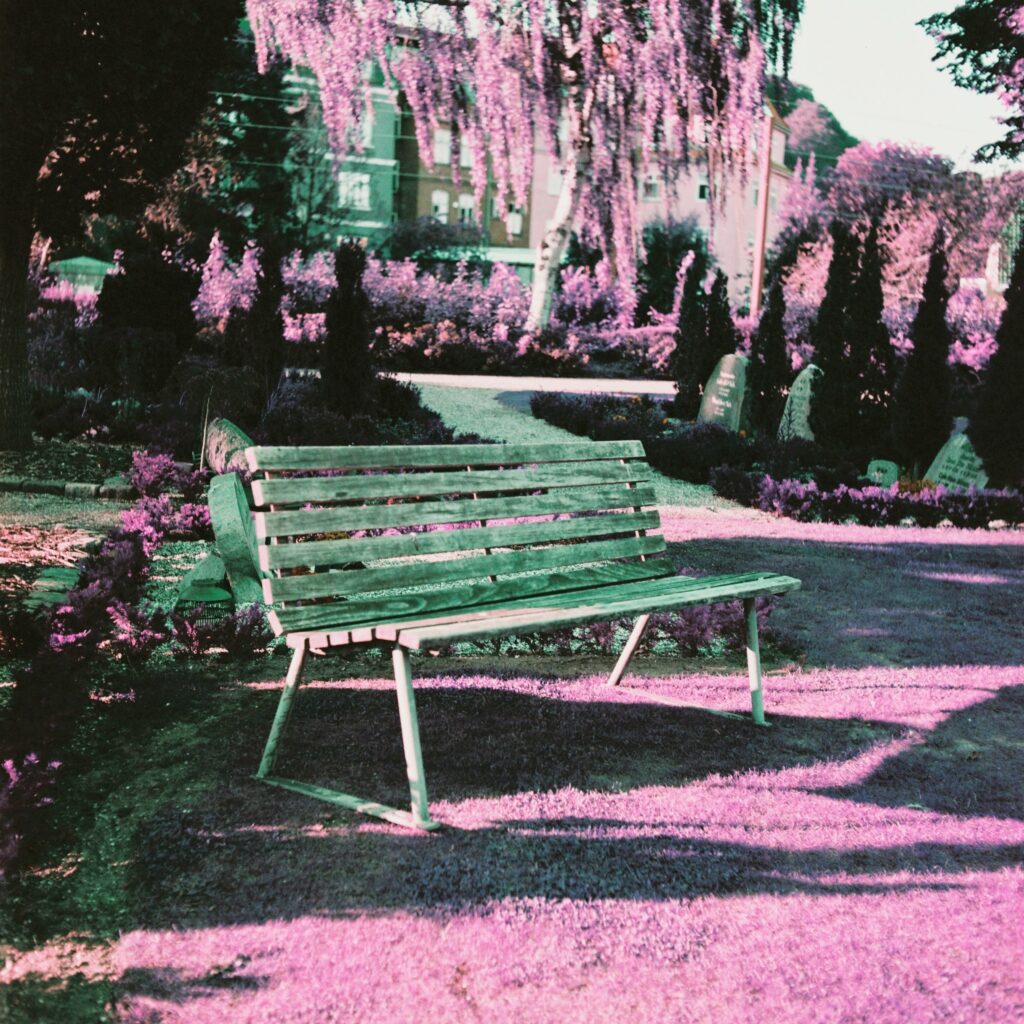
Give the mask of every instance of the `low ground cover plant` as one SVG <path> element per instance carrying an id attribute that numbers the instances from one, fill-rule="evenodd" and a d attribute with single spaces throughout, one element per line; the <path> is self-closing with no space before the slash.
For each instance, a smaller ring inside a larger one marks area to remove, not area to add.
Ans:
<path id="1" fill-rule="evenodd" d="M 1024 524 L 1024 495 L 1014 489 L 952 489 L 921 481 L 904 480 L 889 487 L 876 486 L 862 476 L 855 465 L 833 459 L 818 445 L 797 439 L 783 442 L 731 432 L 717 425 L 685 423 L 669 418 L 667 405 L 647 397 L 579 396 L 539 393 L 530 402 L 534 415 L 579 435 L 601 440 L 631 438 L 642 439 L 650 463 L 667 475 L 697 483 L 710 483 L 717 493 L 745 505 L 803 521 L 858 522 L 867 525 L 893 525 L 911 521 L 921 526 L 951 525 L 978 529 L 993 523 Z"/>

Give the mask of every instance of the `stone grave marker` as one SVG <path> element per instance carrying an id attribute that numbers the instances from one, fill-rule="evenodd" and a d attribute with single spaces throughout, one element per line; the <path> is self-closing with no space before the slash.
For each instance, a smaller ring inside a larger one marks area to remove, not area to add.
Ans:
<path id="1" fill-rule="evenodd" d="M 954 432 L 935 458 L 925 474 L 925 479 L 950 488 L 966 489 L 973 487 L 980 489 L 987 486 L 989 478 L 979 457 L 973 448 L 966 432 L 954 426 Z"/>
<path id="2" fill-rule="evenodd" d="M 799 372 L 791 387 L 777 433 L 778 439 L 783 441 L 797 438 L 813 442 L 814 436 L 809 421 L 813 382 L 822 372 L 815 364 L 809 364 Z"/>
<path id="3" fill-rule="evenodd" d="M 709 379 L 703 395 L 697 419 L 697 423 L 713 423 L 718 424 L 735 433 L 747 426 L 747 386 L 746 377 L 747 357 L 731 354 L 720 359 Z"/>
<path id="4" fill-rule="evenodd" d="M 866 474 L 873 485 L 884 487 L 890 487 L 899 480 L 899 468 L 897 464 L 889 460 L 872 460 L 868 465 Z"/>

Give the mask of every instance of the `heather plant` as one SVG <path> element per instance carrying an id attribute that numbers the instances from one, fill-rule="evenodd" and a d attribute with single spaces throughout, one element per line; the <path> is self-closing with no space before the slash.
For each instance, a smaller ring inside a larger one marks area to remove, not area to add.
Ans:
<path id="1" fill-rule="evenodd" d="M 975 410 L 970 425 L 970 437 L 992 481 L 997 485 L 1024 487 L 1024 241 L 1017 248 L 1010 281 L 1005 293 L 1006 306 L 995 339 L 995 350 L 984 372 Z"/>
<path id="2" fill-rule="evenodd" d="M 912 346 L 896 388 L 893 405 L 893 444 L 900 460 L 917 477 L 948 439 L 952 421 L 950 372 L 948 367 L 951 339 L 946 319 L 946 309 L 950 294 L 946 286 L 947 268 L 943 236 L 940 230 L 933 240 L 924 291 L 910 331 Z"/>
<path id="3" fill-rule="evenodd" d="M 367 262 L 364 249 L 353 242 L 340 245 L 335 254 L 335 286 L 327 302 L 324 335 L 321 356 L 321 387 L 330 408 L 345 416 L 368 412 L 373 406 L 376 376 L 371 355 L 370 305 L 361 281 Z"/>
<path id="4" fill-rule="evenodd" d="M 31 819 L 53 801 L 49 794 L 61 762 L 55 760 L 43 761 L 36 753 L 30 752 L 17 759 L 9 758 L 0 763 L 0 883 L 17 862 L 20 849 Z"/>

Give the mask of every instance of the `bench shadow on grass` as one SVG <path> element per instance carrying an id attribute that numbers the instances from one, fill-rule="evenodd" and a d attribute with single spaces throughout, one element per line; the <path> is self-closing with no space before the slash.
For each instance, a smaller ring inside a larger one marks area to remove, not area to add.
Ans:
<path id="1" fill-rule="evenodd" d="M 384 825 L 354 833 L 349 825 L 369 821 L 321 803 L 251 782 L 240 768 L 188 811 L 169 808 L 142 824 L 134 879 L 144 928 L 199 927 L 290 919 L 304 915 L 347 916 L 396 909 L 442 914 L 504 898 L 671 900 L 713 895 L 886 893 L 904 889 L 955 887 L 955 881 L 934 876 L 1002 867 L 1020 860 L 1020 847 L 912 842 L 891 848 L 806 850 L 678 835 L 686 820 L 658 822 L 665 808 L 655 800 L 641 824 L 589 816 L 572 790 L 613 792 L 651 786 L 680 787 L 712 776 L 757 771 L 768 773 L 825 760 L 845 760 L 899 733 L 894 724 L 778 716 L 774 730 L 761 730 L 700 711 L 644 704 L 570 702 L 494 689 L 426 688 L 419 697 L 429 782 L 434 799 L 450 802 L 564 790 L 549 806 L 580 805 L 580 813 L 522 821 L 494 821 L 495 807 L 477 828 L 447 828 L 431 837 Z M 304 693 L 279 770 L 284 774 L 398 803 L 406 796 L 391 692 L 324 689 Z M 251 723 L 240 723 L 235 749 L 255 753 L 262 739 Z M 918 882 L 880 877 L 893 872 L 926 873 Z M 773 813 L 766 804 L 765 828 L 771 829 Z"/>
<path id="2" fill-rule="evenodd" d="M 1024 820 L 1024 789 L 1019 782 L 1024 775 L 1024 685 L 1005 687 L 993 696 L 952 714 L 923 736 L 922 741 L 888 760 L 857 786 L 818 791 L 825 795 L 891 807 L 919 806 L 923 809 L 964 816 L 1004 818 Z"/>
<path id="3" fill-rule="evenodd" d="M 678 565 L 692 566 L 707 574 L 767 570 L 801 578 L 804 588 L 780 597 L 770 622 L 814 664 L 851 668 L 886 666 L 1021 665 L 1020 610 L 1024 603 L 1024 545 L 1017 543 L 967 544 L 942 541 L 942 531 L 930 531 L 928 541 L 861 543 L 753 535 L 669 543 L 669 553 Z"/>

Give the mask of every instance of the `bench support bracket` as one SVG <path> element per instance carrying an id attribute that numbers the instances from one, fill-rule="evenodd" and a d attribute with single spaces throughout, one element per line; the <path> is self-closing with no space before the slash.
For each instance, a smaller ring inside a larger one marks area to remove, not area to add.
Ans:
<path id="1" fill-rule="evenodd" d="M 402 826 L 424 830 L 435 830 L 441 825 L 430 819 L 414 695 L 412 685 L 409 651 L 396 647 L 393 654 L 400 720 L 411 798 L 411 811 L 405 811 L 359 797 L 312 784 L 272 775 L 279 743 L 286 728 L 295 696 L 299 686 L 307 652 L 307 642 L 295 648 L 275 716 L 255 778 L 268 784 L 379 818 Z"/>

